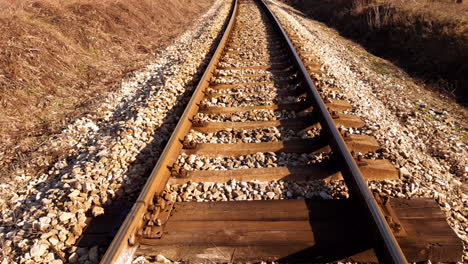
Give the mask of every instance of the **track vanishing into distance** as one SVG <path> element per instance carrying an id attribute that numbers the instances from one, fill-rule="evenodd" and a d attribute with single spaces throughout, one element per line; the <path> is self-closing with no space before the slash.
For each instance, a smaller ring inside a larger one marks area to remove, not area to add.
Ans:
<path id="1" fill-rule="evenodd" d="M 366 125 L 358 117 L 344 113 L 352 109 L 350 104 L 331 95 L 339 92 L 314 86 L 309 73 L 321 68 L 309 60 L 292 34 L 289 37 L 263 1 L 240 0 L 233 2 L 232 14 L 223 37 L 209 65 L 141 194 L 100 263 L 128 263 L 143 257 L 150 261 L 159 261 L 160 254 L 170 260 L 191 263 L 210 263 L 275 261 L 293 263 L 333 262 L 342 260 L 364 262 L 401 263 L 427 260 L 448 262 L 460 260 L 463 249 L 461 242 L 447 224 L 443 213 L 435 202 L 428 199 L 388 199 L 372 193 L 367 186 L 367 180 L 390 180 L 399 178 L 398 171 L 389 161 L 366 159 L 366 154 L 379 151 L 380 147 L 374 138 L 364 133 L 349 133 Z"/>

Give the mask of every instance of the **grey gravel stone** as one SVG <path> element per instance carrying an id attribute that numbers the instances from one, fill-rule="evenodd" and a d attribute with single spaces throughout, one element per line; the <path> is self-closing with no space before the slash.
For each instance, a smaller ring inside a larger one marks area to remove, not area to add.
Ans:
<path id="1" fill-rule="evenodd" d="M 463 135 L 460 131 L 466 131 L 466 112 L 454 102 L 440 95 L 432 93 L 405 74 L 402 70 L 379 58 L 373 56 L 357 45 L 341 37 L 321 24 L 317 22 L 299 15 L 290 7 L 278 1 L 270 0 L 273 10 L 289 34 L 293 31 L 299 40 L 296 45 L 311 54 L 314 60 L 321 64 L 322 74 L 311 73 L 317 84 L 323 90 L 322 94 L 334 98 L 346 98 L 355 108 L 351 111 L 362 118 L 367 124 L 366 134 L 372 134 L 386 151 L 381 153 L 375 153 L 374 157 L 383 157 L 392 161 L 404 177 L 400 181 L 390 182 L 370 182 L 370 187 L 377 192 L 391 196 L 404 198 L 419 197 L 434 198 L 445 211 L 449 224 L 464 242 L 465 250 L 463 262 L 468 262 L 468 224 L 462 220 L 468 216 L 468 196 L 459 183 L 466 182 L 468 159 L 468 147 L 462 139 Z M 389 74 L 383 73 L 376 68 L 376 64 L 385 66 Z"/>
<path id="2" fill-rule="evenodd" d="M 195 86 L 191 84 L 200 76 L 194 74 L 201 65 L 207 61 L 207 55 L 223 24 L 230 8 L 230 1 L 215 0 L 210 9 L 196 20 L 192 28 L 180 36 L 170 45 L 156 54 L 154 62 L 123 82 L 121 88 L 105 96 L 101 105 L 95 113 L 90 113 L 77 120 L 37 150 L 37 158 L 26 166 L 39 166 L 52 168 L 44 175 L 27 175 L 20 169 L 14 177 L 16 182 L 0 184 L 0 210 L 2 208 L 0 241 L 8 240 L 2 244 L 2 253 L 17 263 L 52 263 L 60 258 L 53 253 L 45 251 L 42 244 L 34 246 L 33 241 L 50 244 L 71 263 L 97 263 L 96 255 L 77 256 L 75 244 L 86 226 L 86 213 L 90 212 L 94 217 L 104 213 L 103 208 L 108 205 L 115 199 L 124 195 L 137 195 L 145 179 L 145 171 L 153 166 L 152 160 L 159 156 L 164 142 L 170 137 L 171 129 L 177 122 L 179 115 Z M 50 165 L 49 155 L 63 149 L 69 150 L 69 157 Z M 135 163 L 136 158 L 143 156 L 149 162 Z M 90 254 L 96 250 L 92 248 Z"/>

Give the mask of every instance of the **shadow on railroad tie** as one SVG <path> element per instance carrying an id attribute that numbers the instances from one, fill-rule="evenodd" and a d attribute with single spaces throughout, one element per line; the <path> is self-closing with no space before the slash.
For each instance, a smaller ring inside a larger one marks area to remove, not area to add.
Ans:
<path id="1" fill-rule="evenodd" d="M 310 224 L 313 234 L 312 241 L 314 241 L 314 245 L 278 260 L 281 263 L 324 263 L 347 260 L 352 261 L 363 261 L 367 262 L 373 260 L 373 253 L 370 235 L 366 230 L 368 226 L 355 210 L 354 201 L 349 199 L 342 199 L 338 200 L 305 200 L 309 211 Z"/>
<path id="2" fill-rule="evenodd" d="M 321 168 L 310 175 L 304 176 L 300 170 L 290 171 L 291 175 L 281 180 L 293 183 L 299 180 L 315 180 L 310 184 L 320 191 L 310 189 L 304 196 L 309 199 L 303 201 L 308 208 L 310 229 L 298 234 L 290 234 L 291 236 L 276 254 L 286 256 L 276 260 L 280 263 L 322 263 L 356 259 L 373 260 L 372 239 L 367 231 L 368 225 L 356 210 L 353 199 L 313 199 L 319 196 L 312 193 L 334 193 L 321 176 L 327 177 L 336 173 L 336 166 L 326 166 L 330 161 L 326 159 L 319 164 L 312 164 L 316 168 Z M 304 117 L 306 123 L 313 124 L 319 122 L 306 96 L 302 96 L 305 92 L 299 79 L 295 78 L 274 79 L 274 84 L 279 88 L 286 88 L 288 94 L 295 97 L 294 103 L 299 107 L 287 109 L 287 111 L 294 111 L 297 117 Z M 323 133 L 308 139 L 308 148 L 304 153 L 311 153 L 318 150 L 323 153 L 331 150 L 323 149 L 328 145 L 327 141 L 322 139 Z M 284 56 L 286 52 L 281 53 L 273 53 L 270 63 L 278 65 L 292 63 Z M 304 195 L 296 193 L 296 188 L 287 188 L 283 194 L 286 198 L 290 193 L 295 197 Z M 274 39 L 270 39 L 269 44 L 270 51 L 277 49 L 279 44 Z M 286 119 L 280 122 L 286 127 L 291 124 Z M 278 94 L 276 98 L 277 103 L 281 103 L 283 98 Z M 298 129 L 305 131 L 312 128 L 308 126 Z M 293 68 L 288 77 L 292 75 L 297 70 Z"/>

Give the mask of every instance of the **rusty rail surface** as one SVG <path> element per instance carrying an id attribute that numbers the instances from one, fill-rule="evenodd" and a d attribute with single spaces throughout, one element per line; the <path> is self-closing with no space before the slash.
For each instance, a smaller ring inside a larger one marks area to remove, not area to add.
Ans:
<path id="1" fill-rule="evenodd" d="M 370 222 L 372 230 L 375 236 L 375 241 L 378 246 L 379 253 L 378 256 L 380 261 L 384 263 L 407 263 L 406 259 L 392 232 L 379 207 L 373 195 L 369 189 L 353 157 L 347 147 L 346 144 L 337 128 L 320 95 L 313 83 L 304 65 L 285 31 L 276 17 L 263 0 L 260 0 L 261 4 L 275 23 L 282 36 L 287 43 L 294 62 L 299 69 L 299 73 L 303 80 L 303 85 L 307 88 L 309 97 L 313 104 L 314 108 L 320 113 L 321 125 L 328 133 L 333 152 L 342 160 L 342 171 L 345 181 L 351 192 L 352 197 L 359 200 L 362 212 L 366 215 Z"/>
<path id="2" fill-rule="evenodd" d="M 384 215 L 389 215 L 384 213 L 368 187 L 359 168 L 344 139 L 337 127 L 337 122 L 329 112 L 304 65 L 290 38 L 274 14 L 263 0 L 254 0 L 265 12 L 270 19 L 288 51 L 288 59 L 295 68 L 302 88 L 306 91 L 308 101 L 317 114 L 320 125 L 327 136 L 326 140 L 329 145 L 334 156 L 339 161 L 338 168 L 331 168 L 335 170 L 340 170 L 343 178 L 350 191 L 351 200 L 358 201 L 356 211 L 364 216 L 368 224 L 367 228 L 373 236 L 373 245 L 379 261 L 383 263 L 408 263 Z M 101 262 L 105 264 L 118 263 L 130 263 L 135 252 L 139 232 L 144 224 L 144 216 L 150 206 L 154 206 L 155 200 L 163 191 L 171 175 L 171 168 L 184 147 L 184 138 L 195 124 L 192 123 L 194 116 L 200 111 L 222 111 L 216 107 L 208 108 L 201 108 L 200 104 L 213 76 L 235 24 L 239 8 L 238 0 L 234 0 L 228 23 L 211 60 L 182 116 L 135 204 L 132 208 L 104 256 Z M 289 122 L 265 122 L 272 126 L 283 125 L 295 126 L 309 120 L 296 119 Z M 274 173 L 282 174 L 291 173 L 282 171 L 278 168 L 269 168 L 262 170 L 265 174 Z M 211 124 L 211 126 L 200 126 L 200 130 L 218 129 L 217 124 Z M 237 153 L 254 150 L 248 148 L 246 143 L 246 149 L 240 148 L 232 149 Z M 207 153 L 211 151 L 217 151 L 207 143 L 204 149 Z M 297 169 L 296 174 L 304 174 L 307 168 Z M 224 172 L 226 179 L 234 174 Z M 259 124 L 252 122 L 251 126 L 254 127 Z M 185 151 L 189 153 L 194 149 L 189 149 Z M 271 148 L 274 143 L 266 146 Z M 282 144 L 279 148 L 286 148 Z M 250 124 L 242 124 L 246 127 Z M 253 170 L 248 172 L 254 174 Z M 242 175 L 248 177 L 253 175 Z M 297 144 L 290 148 L 297 147 Z M 286 105 L 281 107 L 291 107 Z"/>
<path id="3" fill-rule="evenodd" d="M 159 159 L 141 193 L 112 242 L 100 263 L 116 264 L 119 263 L 129 263 L 133 254 L 136 249 L 134 246 L 136 231 L 143 223 L 142 217 L 149 204 L 151 204 L 155 193 L 159 193 L 164 187 L 170 175 L 169 165 L 174 162 L 179 152 L 182 148 L 182 142 L 183 138 L 190 128 L 190 123 L 189 118 L 193 117 L 198 111 L 198 104 L 203 97 L 203 90 L 207 87 L 224 48 L 228 40 L 229 35 L 235 23 L 238 10 L 238 5 L 237 0 L 234 0 L 228 24 L 209 64 L 194 92 L 192 97 Z"/>

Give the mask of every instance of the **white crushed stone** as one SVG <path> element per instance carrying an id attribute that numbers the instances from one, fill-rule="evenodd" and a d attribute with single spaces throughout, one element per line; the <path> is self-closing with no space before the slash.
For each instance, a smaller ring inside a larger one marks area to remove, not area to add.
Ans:
<path id="1" fill-rule="evenodd" d="M 233 122 L 256 121 L 263 121 L 278 120 L 291 119 L 302 116 L 307 115 L 302 113 L 296 113 L 295 111 L 281 110 L 251 110 L 253 111 L 231 113 L 227 114 L 216 114 L 198 113 L 194 118 L 194 122 Z"/>
<path id="2" fill-rule="evenodd" d="M 232 180 L 227 183 L 221 183 L 205 182 L 201 183 L 193 182 L 189 182 L 185 184 L 174 184 L 167 186 L 166 193 L 166 197 L 175 202 L 185 202 L 189 201 L 204 202 L 218 201 L 269 200 L 300 199 L 310 199 L 314 200 L 333 199 L 343 199 L 348 198 L 348 190 L 343 181 L 325 182 L 321 180 L 317 180 L 304 182 L 280 181 L 271 181 L 267 182 L 261 181 L 245 181 L 239 182 Z"/>
<path id="3" fill-rule="evenodd" d="M 381 145 L 390 153 L 389 158 L 401 171 L 406 176 L 403 180 L 394 182 L 371 182 L 370 187 L 375 190 L 384 192 L 391 196 L 411 198 L 416 197 L 434 198 L 445 212 L 450 225 L 465 244 L 464 262 L 468 262 L 468 221 L 468 196 L 466 187 L 468 171 L 468 148 L 462 137 L 467 125 L 459 118 L 466 116 L 466 112 L 454 103 L 426 90 L 401 71 L 389 64 L 395 71 L 391 74 L 381 74 L 375 68 L 373 62 L 385 62 L 369 54 L 365 50 L 340 36 L 334 31 L 320 23 L 297 15 L 291 7 L 277 1 L 271 0 L 270 5 L 288 32 L 293 32 L 300 37 L 302 43 L 314 57 L 322 63 L 322 69 L 328 79 L 321 83 L 326 87 L 339 88 L 342 94 L 355 108 L 354 113 L 358 115 L 370 126 L 375 128 L 373 134 Z"/>
<path id="4" fill-rule="evenodd" d="M 0 186 L 0 207 L 2 211 L 0 225 L 1 263 L 63 263 L 62 258 L 71 263 L 98 263 L 100 250 L 96 247 L 89 249 L 79 249 L 74 245 L 85 227 L 86 214 L 89 210 L 95 216 L 104 213 L 103 207 L 119 196 L 126 195 L 136 192 L 144 181 L 144 172 L 154 164 L 148 163 L 131 164 L 143 153 L 152 159 L 159 156 L 162 146 L 169 136 L 178 119 L 177 107 L 183 109 L 184 104 L 189 98 L 190 91 L 194 89 L 194 81 L 198 76 L 194 75 L 202 64 L 206 62 L 206 57 L 228 14 L 231 1 L 217 0 L 209 10 L 195 22 L 193 28 L 175 40 L 173 44 L 157 54 L 158 60 L 123 84 L 119 91 L 110 94 L 97 111 L 78 120 L 40 149 L 39 153 L 45 155 L 54 149 L 71 148 L 69 159 L 60 161 L 55 164 L 47 164 L 47 159 L 39 155 L 34 162 L 40 165 L 48 165 L 53 166 L 48 173 L 41 175 L 25 175 L 20 172 L 12 183 L 5 183 Z M 144 148 L 151 144 L 151 149 Z M 42 159 L 46 164 L 41 164 Z"/>
<path id="5" fill-rule="evenodd" d="M 320 134 L 320 129 L 314 129 L 303 131 L 299 131 L 291 129 L 287 129 L 282 127 L 265 127 L 267 128 L 245 129 L 226 129 L 209 133 L 204 133 L 193 130 L 185 137 L 185 140 L 194 143 L 223 143 L 225 144 L 242 143 L 277 142 L 298 139 L 314 138 Z"/>

